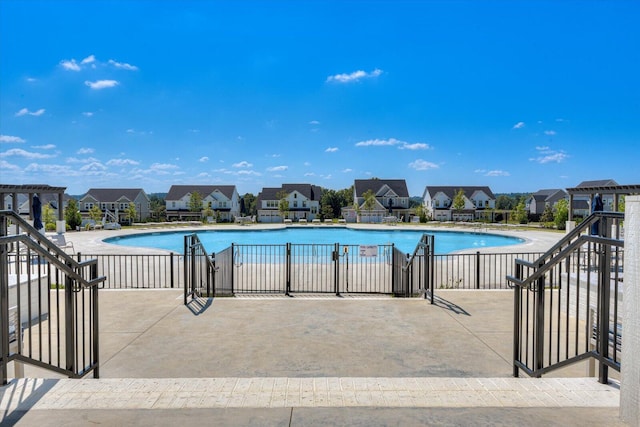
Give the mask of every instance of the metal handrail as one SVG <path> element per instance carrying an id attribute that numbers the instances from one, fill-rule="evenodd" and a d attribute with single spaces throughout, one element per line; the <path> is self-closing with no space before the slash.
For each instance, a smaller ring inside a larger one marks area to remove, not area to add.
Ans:
<path id="1" fill-rule="evenodd" d="M 520 259 L 516 259 L 516 264 L 536 269 L 533 273 L 523 280 L 510 275 L 506 276 L 508 281 L 522 287 L 529 287 L 557 264 L 567 257 L 574 250 L 586 242 L 591 242 L 600 243 L 612 246 L 621 247 L 625 246 L 623 240 L 592 235 L 583 235 L 582 233 L 602 217 L 607 217 L 617 219 L 624 219 L 624 214 L 617 212 L 594 212 L 588 217 L 577 227 L 566 235 L 557 243 L 535 261 L 531 262 Z"/>
<path id="2" fill-rule="evenodd" d="M 7 244 L 15 242 L 21 243 L 38 253 L 56 265 L 56 267 L 85 287 L 91 287 L 107 280 L 105 276 L 101 276 L 94 279 L 88 280 L 76 272 L 76 269 L 80 269 L 86 266 L 98 264 L 96 259 L 79 262 L 59 248 L 52 242 L 43 235 L 43 239 L 34 239 L 34 236 L 40 234 L 35 228 L 14 212 L 5 210 L 0 212 L 0 215 L 11 216 L 21 227 L 30 232 L 29 234 L 24 234 L 0 237 L 0 244 Z M 43 250 L 44 246 L 48 250 Z"/>

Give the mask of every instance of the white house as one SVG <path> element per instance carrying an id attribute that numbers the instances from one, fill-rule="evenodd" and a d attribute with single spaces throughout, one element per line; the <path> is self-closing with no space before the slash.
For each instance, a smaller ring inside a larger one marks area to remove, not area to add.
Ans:
<path id="1" fill-rule="evenodd" d="M 488 186 L 426 186 L 423 196 L 423 205 L 425 209 L 425 213 L 433 220 L 440 221 L 471 221 L 477 219 L 483 219 L 489 211 L 495 209 L 496 197 Z M 461 189 L 463 193 L 464 205 L 461 209 L 453 209 L 453 205 L 456 195 Z"/>
<path id="2" fill-rule="evenodd" d="M 322 191 L 321 187 L 309 184 L 284 184 L 279 188 L 263 188 L 257 197 L 257 217 L 258 222 L 268 223 L 283 222 L 284 219 L 280 210 L 280 203 L 283 198 L 288 202 L 288 211 L 284 214 L 286 218 L 299 221 L 301 219 L 312 220 L 318 217 L 320 212 L 320 200 L 322 196 Z"/>
<path id="3" fill-rule="evenodd" d="M 526 210 L 528 211 L 531 218 L 532 219 L 537 221 L 545 210 L 546 206 L 549 206 L 553 209 L 560 200 L 564 199 L 568 201 L 568 193 L 562 189 L 543 189 L 534 193 L 528 197 L 525 203 Z"/>
<path id="4" fill-rule="evenodd" d="M 120 223 L 129 221 L 127 211 L 128 207 L 132 204 L 135 208 L 137 216 L 133 221 L 143 221 L 150 217 L 150 199 L 142 188 L 92 188 L 80 199 L 78 205 L 81 215 L 86 218 L 93 207 L 98 206 L 102 212 L 107 222 L 116 222 Z"/>
<path id="5" fill-rule="evenodd" d="M 342 208 L 342 217 L 348 222 L 359 222 L 378 223 L 383 222 L 383 218 L 392 216 L 407 222 L 409 219 L 409 194 L 405 179 L 375 179 L 357 180 L 354 181 L 354 206 Z M 370 207 L 366 205 L 365 193 L 370 192 L 375 195 L 375 201 L 374 205 Z"/>
<path id="6" fill-rule="evenodd" d="M 223 221 L 232 222 L 234 218 L 240 214 L 240 198 L 235 185 L 172 185 L 165 199 L 166 211 L 166 216 L 167 220 L 201 220 L 203 211 L 208 208 L 213 211 L 213 217 L 218 221 Z M 197 192 L 202 199 L 202 209 L 197 211 L 192 211 L 190 206 L 192 194 Z"/>

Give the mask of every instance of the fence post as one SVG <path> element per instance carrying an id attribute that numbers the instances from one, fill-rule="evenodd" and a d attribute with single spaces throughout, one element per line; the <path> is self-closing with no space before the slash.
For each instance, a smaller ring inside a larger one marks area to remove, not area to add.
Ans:
<path id="1" fill-rule="evenodd" d="M 544 365 L 544 324 L 545 320 L 544 316 L 545 310 L 545 280 L 543 276 L 537 280 L 535 292 L 536 292 L 535 328 L 534 347 L 534 368 L 536 372 L 542 369 Z M 536 373 L 536 377 L 541 377 L 541 374 Z M 537 267 L 542 269 L 542 264 Z"/>
<path id="2" fill-rule="evenodd" d="M 99 293 L 97 284 L 91 287 L 92 307 L 92 318 L 91 320 L 93 327 L 92 331 L 93 335 L 93 358 L 92 363 L 94 367 L 93 372 L 93 377 L 97 379 L 99 376 L 100 363 L 99 350 L 99 310 L 98 297 Z M 92 280 L 98 277 L 98 268 L 97 263 L 91 265 L 91 278 Z"/>
<path id="3" fill-rule="evenodd" d="M 480 253 L 478 250 L 476 253 L 476 266 L 475 277 L 476 289 L 480 289 Z"/>
<path id="4" fill-rule="evenodd" d="M 174 264 L 173 266 L 174 260 L 174 254 L 172 251 L 170 254 L 170 287 L 173 288 L 174 288 Z"/>
<path id="5" fill-rule="evenodd" d="M 9 288 L 8 279 L 8 244 L 0 244 L 0 322 L 2 325 L 0 332 L 0 357 L 2 361 L 0 367 L 0 375 L 1 385 L 6 385 L 8 373 L 7 368 L 7 359 L 9 352 L 9 335 L 8 337 L 9 328 L 7 327 L 9 318 L 8 292 Z M 7 226 L 7 220 L 6 216 L 0 214 L 0 237 L 4 237 L 8 235 Z M 4 208 L 4 194 L 1 194 L 0 206 Z"/>
<path id="6" fill-rule="evenodd" d="M 517 284 L 513 286 L 514 292 L 514 323 L 513 328 L 514 332 L 513 337 L 513 377 L 519 377 L 519 369 L 516 363 L 520 360 L 520 323 L 521 307 L 520 309 L 521 301 L 521 286 Z M 522 280 L 522 265 L 517 263 L 515 264 L 515 276 L 518 280 Z"/>
<path id="7" fill-rule="evenodd" d="M 340 255 L 340 247 L 339 243 L 335 243 L 334 246 L 333 258 L 334 264 L 334 280 L 335 292 L 336 296 L 340 296 L 339 285 L 339 269 L 340 261 L 339 263 Z"/>
<path id="8" fill-rule="evenodd" d="M 67 274 L 65 277 L 65 346 L 66 364 L 65 368 L 69 372 L 75 373 L 75 348 L 74 333 L 75 329 L 74 320 L 73 293 L 74 280 Z M 67 264 L 68 268 L 73 268 L 72 264 Z"/>
<path id="9" fill-rule="evenodd" d="M 608 384 L 608 366 L 603 361 L 608 358 L 609 342 L 609 327 L 611 280 L 610 268 L 611 246 L 607 244 L 599 244 L 599 278 L 598 280 L 600 300 L 598 304 L 600 310 L 599 323 L 598 327 L 600 340 L 599 345 L 600 360 L 599 373 L 599 382 L 603 384 Z M 600 221 L 599 233 L 601 237 L 609 237 L 610 224 L 604 216 Z M 615 328 L 614 330 L 614 341 L 615 339 Z"/>
<path id="10" fill-rule="evenodd" d="M 288 296 L 290 295 L 291 277 L 291 243 L 287 243 L 286 246 L 286 282 L 285 295 Z"/>

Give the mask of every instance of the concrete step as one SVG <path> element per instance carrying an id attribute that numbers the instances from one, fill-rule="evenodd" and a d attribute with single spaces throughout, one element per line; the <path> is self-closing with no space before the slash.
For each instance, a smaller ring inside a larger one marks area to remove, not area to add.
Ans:
<path id="1" fill-rule="evenodd" d="M 260 377 L 256 378 L 157 378 L 15 379 L 0 389 L 0 413 L 9 414 L 14 411 L 65 409 L 185 409 L 224 408 L 334 408 L 357 407 L 416 408 L 573 407 L 614 408 L 619 406 L 619 383 L 599 384 L 595 378 L 452 378 L 319 377 L 312 378 Z"/>

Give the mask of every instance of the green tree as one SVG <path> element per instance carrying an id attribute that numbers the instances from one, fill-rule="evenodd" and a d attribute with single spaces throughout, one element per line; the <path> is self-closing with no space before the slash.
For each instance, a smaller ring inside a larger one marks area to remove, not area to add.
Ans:
<path id="1" fill-rule="evenodd" d="M 209 217 L 213 217 L 214 216 L 214 212 L 212 208 L 212 203 L 210 200 L 207 204 L 206 208 L 203 211 L 203 222 L 208 220 Z M 217 223 L 218 221 L 217 216 L 215 219 Z M 215 212 L 218 214 L 219 214 L 219 212 Z"/>
<path id="2" fill-rule="evenodd" d="M 128 221 L 131 226 L 133 223 L 137 218 L 138 214 L 134 203 L 129 203 L 125 211 L 125 216 Z"/>
<path id="3" fill-rule="evenodd" d="M 528 223 L 528 215 L 526 209 L 526 205 L 524 199 L 521 199 L 517 206 L 516 205 L 515 214 L 515 218 L 516 222 L 520 224 L 524 224 Z"/>
<path id="4" fill-rule="evenodd" d="M 566 221 L 568 221 L 569 213 L 569 204 L 566 199 L 562 199 L 557 202 L 555 209 L 554 222 L 558 230 L 566 230 Z"/>
<path id="5" fill-rule="evenodd" d="M 201 212 L 203 209 L 203 199 L 202 195 L 198 192 L 194 191 L 190 196 L 188 207 L 190 212 Z"/>
<path id="6" fill-rule="evenodd" d="M 70 229 L 74 230 L 82 224 L 82 218 L 79 210 L 77 201 L 74 199 L 70 199 L 64 211 L 64 217 L 67 225 Z"/>
<path id="7" fill-rule="evenodd" d="M 89 214 L 90 218 L 96 222 L 100 222 L 102 218 L 102 211 L 99 207 L 98 205 L 93 205 L 89 212 Z"/>
<path id="8" fill-rule="evenodd" d="M 150 203 L 150 212 L 153 219 L 158 221 L 166 219 L 166 206 L 165 199 L 157 195 L 149 195 Z"/>
<path id="9" fill-rule="evenodd" d="M 283 220 L 288 217 L 289 210 L 290 210 L 288 198 L 287 200 L 288 193 L 284 190 L 277 193 L 276 196 L 279 200 L 278 207 L 279 212 Z"/>
<path id="10" fill-rule="evenodd" d="M 465 206 L 465 195 L 463 189 L 459 189 L 455 195 L 452 204 L 452 209 L 458 211 L 463 210 Z"/>
<path id="11" fill-rule="evenodd" d="M 247 193 L 243 196 L 244 204 L 244 211 L 243 213 L 248 216 L 258 215 L 257 214 L 257 198 L 251 193 Z"/>
<path id="12" fill-rule="evenodd" d="M 507 195 L 502 194 L 502 195 L 497 196 L 496 201 L 496 209 L 501 210 L 513 210 L 517 204 L 517 200 L 516 200 L 512 198 Z"/>
<path id="13" fill-rule="evenodd" d="M 364 201 L 363 206 L 364 210 L 369 212 L 369 220 L 371 223 L 371 212 L 375 206 L 376 202 L 376 197 L 374 191 L 370 189 L 368 190 L 361 195 L 364 199 Z"/>
<path id="14" fill-rule="evenodd" d="M 554 213 L 552 208 L 550 204 L 546 204 L 543 213 L 541 214 L 540 221 L 543 223 L 550 223 L 554 222 Z"/>
<path id="15" fill-rule="evenodd" d="M 418 204 L 420 205 L 415 206 L 415 214 L 419 217 L 419 221 L 422 223 L 426 223 L 428 219 L 427 216 L 426 210 L 423 204 Z"/>
<path id="16" fill-rule="evenodd" d="M 56 227 L 56 218 L 54 210 L 48 203 L 43 206 L 42 213 L 42 219 L 45 226 L 45 231 L 55 231 Z"/>

